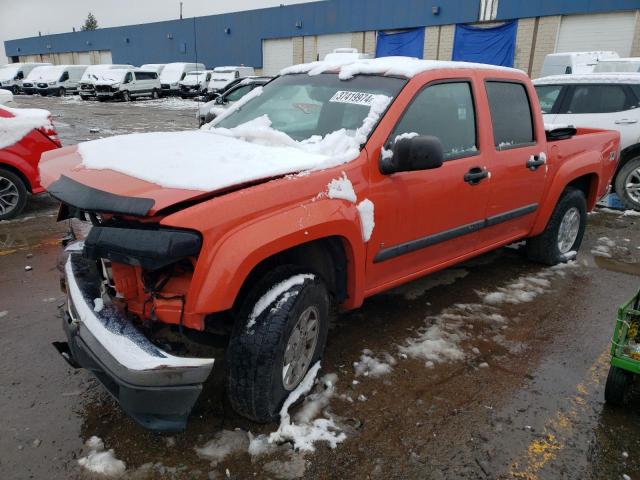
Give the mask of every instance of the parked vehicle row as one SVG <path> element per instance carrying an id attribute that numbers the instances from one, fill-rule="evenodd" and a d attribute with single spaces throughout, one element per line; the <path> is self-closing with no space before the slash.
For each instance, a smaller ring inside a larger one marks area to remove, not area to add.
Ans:
<path id="1" fill-rule="evenodd" d="M 23 80 L 29 75 L 32 70 L 42 66 L 50 66 L 52 63 L 13 63 L 15 64 L 10 64 L 0 67 L 0 89 L 10 90 L 13 94 L 17 94 L 20 92 Z"/>

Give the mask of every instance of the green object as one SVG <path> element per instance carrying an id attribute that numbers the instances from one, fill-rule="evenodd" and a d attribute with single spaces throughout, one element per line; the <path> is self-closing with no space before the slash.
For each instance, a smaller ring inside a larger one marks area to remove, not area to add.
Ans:
<path id="1" fill-rule="evenodd" d="M 619 308 L 611 348 L 611 365 L 605 388 L 605 400 L 609 403 L 615 405 L 622 405 L 626 402 L 628 391 L 632 383 L 632 374 L 640 374 L 640 290 L 635 296 Z"/>

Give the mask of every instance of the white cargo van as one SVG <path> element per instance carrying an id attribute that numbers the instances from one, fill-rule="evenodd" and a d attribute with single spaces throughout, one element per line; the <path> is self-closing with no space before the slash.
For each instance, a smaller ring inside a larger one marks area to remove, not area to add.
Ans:
<path id="1" fill-rule="evenodd" d="M 183 99 L 185 98 L 194 97 L 206 94 L 208 85 L 211 79 L 213 72 L 212 70 L 201 71 L 197 70 L 196 71 L 188 72 L 184 79 L 179 82 L 180 88 L 180 95 Z"/>
<path id="2" fill-rule="evenodd" d="M 613 59 L 619 58 L 619 55 L 613 51 L 593 51 L 589 52 L 570 52 L 549 54 L 544 59 L 540 77 L 563 74 L 575 74 L 592 73 L 598 62 L 602 60 Z"/>
<path id="3" fill-rule="evenodd" d="M 49 65 L 45 66 L 39 66 L 30 71 L 23 81 L 21 88 L 21 92 L 25 94 L 30 95 L 37 93 L 37 88 L 36 83 L 41 79 L 41 73 L 45 72 L 51 66 Z"/>
<path id="4" fill-rule="evenodd" d="M 8 64 L 0 67 L 0 88 L 10 90 L 15 94 L 19 93 L 21 90 L 23 81 L 29 74 L 32 70 L 38 67 L 51 65 L 51 63 L 39 63 L 32 62 L 28 63 L 18 63 Z"/>
<path id="5" fill-rule="evenodd" d="M 593 72 L 596 73 L 619 72 L 633 72 L 635 73 L 640 72 L 640 57 L 629 57 L 627 58 L 611 59 L 599 61 L 595 67 Z"/>
<path id="6" fill-rule="evenodd" d="M 146 70 L 134 68 L 105 70 L 98 73 L 99 79 L 94 82 L 96 94 L 99 101 L 121 99 L 124 101 L 130 101 L 140 97 L 149 97 L 155 99 L 159 98 L 160 94 L 160 81 L 157 73 L 153 70 Z"/>
<path id="7" fill-rule="evenodd" d="M 58 96 L 63 96 L 69 93 L 77 93 L 79 82 L 88 65 L 58 65 L 46 67 L 39 74 L 39 78 L 36 83 L 36 87 L 39 94 L 45 96 L 50 94 Z"/>
<path id="8" fill-rule="evenodd" d="M 95 96 L 95 91 L 94 82 L 99 79 L 98 74 L 106 70 L 134 68 L 132 65 L 124 64 L 101 64 L 97 65 L 92 65 L 87 68 L 81 78 L 78 93 L 83 100 L 87 100 Z"/>
<path id="9" fill-rule="evenodd" d="M 214 68 L 212 76 L 207 88 L 207 97 L 210 99 L 224 92 L 228 87 L 230 83 L 239 78 L 243 78 L 251 76 L 255 76 L 255 71 L 253 67 L 237 66 L 223 66 Z"/>
<path id="10" fill-rule="evenodd" d="M 139 67 L 139 68 L 146 71 L 150 70 L 155 71 L 159 76 L 166 65 L 167 64 L 144 64 Z"/>
<path id="11" fill-rule="evenodd" d="M 160 75 L 160 80 L 162 92 L 163 95 L 175 95 L 179 94 L 180 90 L 179 82 L 185 78 L 188 72 L 196 70 L 205 70 L 206 68 L 204 64 L 200 63 L 191 63 L 178 62 L 166 64 Z"/>

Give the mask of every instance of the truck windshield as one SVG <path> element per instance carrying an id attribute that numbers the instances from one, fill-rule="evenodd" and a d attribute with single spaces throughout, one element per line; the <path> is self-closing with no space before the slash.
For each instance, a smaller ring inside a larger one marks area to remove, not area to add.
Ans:
<path id="1" fill-rule="evenodd" d="M 254 98 L 229 115 L 214 123 L 214 127 L 232 128 L 265 115 L 269 118 L 272 127 L 299 141 L 315 136 L 323 136 L 341 129 L 353 131 L 361 127 L 369 112 L 372 103 L 376 95 L 383 95 L 394 99 L 406 83 L 407 79 L 369 75 L 359 75 L 349 80 L 340 80 L 337 74 L 323 74 L 312 76 L 304 73 L 279 77 L 265 86 L 262 94 Z"/>

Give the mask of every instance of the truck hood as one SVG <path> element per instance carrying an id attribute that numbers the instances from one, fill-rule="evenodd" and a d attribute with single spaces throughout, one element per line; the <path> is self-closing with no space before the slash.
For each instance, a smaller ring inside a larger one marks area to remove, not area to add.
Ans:
<path id="1" fill-rule="evenodd" d="M 40 165 L 41 181 L 50 194 L 63 202 L 83 210 L 144 216 L 151 215 L 179 203 L 193 201 L 262 181 L 306 170 L 327 168 L 358 157 L 359 149 L 353 149 L 353 140 L 344 133 L 326 143 L 324 139 L 313 144 L 295 141 L 284 134 L 271 129 L 268 121 L 257 119 L 232 130 L 222 129 L 134 134 L 106 138 L 52 151 L 43 155 Z"/>

